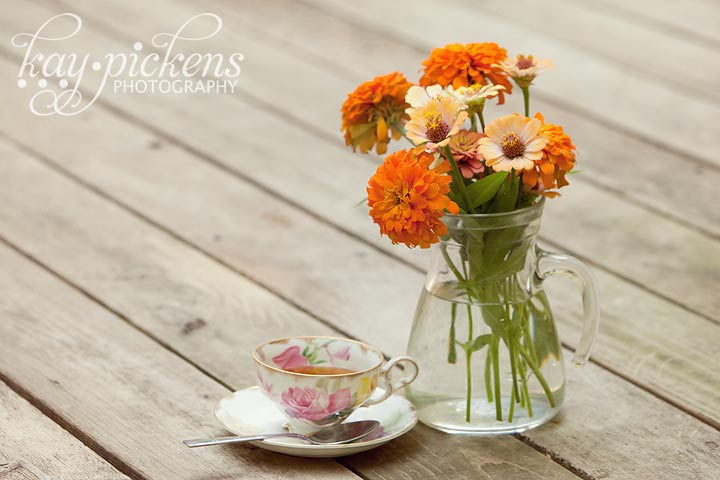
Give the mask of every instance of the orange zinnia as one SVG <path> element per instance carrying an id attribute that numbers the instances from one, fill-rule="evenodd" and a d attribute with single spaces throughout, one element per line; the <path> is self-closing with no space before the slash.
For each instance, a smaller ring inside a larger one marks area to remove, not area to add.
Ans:
<path id="1" fill-rule="evenodd" d="M 352 146 L 353 150 L 359 147 L 362 153 L 368 153 L 375 145 L 377 154 L 386 153 L 390 130 L 394 139 L 400 139 L 401 131 L 397 126 L 400 122 L 409 118 L 405 111 L 409 106 L 405 101 L 406 93 L 412 84 L 399 72 L 377 77 L 370 81 L 364 82 L 353 92 L 349 94 L 341 109 L 342 115 L 342 128 L 344 132 L 346 145 Z"/>
<path id="2" fill-rule="evenodd" d="M 447 228 L 441 220 L 445 210 L 453 214 L 459 213 L 459 207 L 447 195 L 450 190 L 451 177 L 445 174 L 451 169 L 447 161 L 434 168 L 429 168 L 435 159 L 432 154 L 421 152 L 416 155 L 413 150 L 401 150 L 388 155 L 369 181 L 367 190 L 371 216 L 375 223 L 379 225 L 381 233 L 387 235 L 395 243 L 403 243 L 412 248 L 418 246 L 425 248 L 438 241 L 439 237 L 447 233 Z"/>
<path id="3" fill-rule="evenodd" d="M 534 116 L 543 123 L 539 133 L 547 135 L 548 141 L 542 152 L 542 159 L 535 161 L 535 168 L 521 172 L 523 183 L 536 190 L 542 195 L 550 197 L 559 196 L 558 192 L 550 190 L 568 185 L 565 174 L 574 168 L 576 155 L 575 147 L 571 139 L 563 130 L 562 126 L 544 123 L 544 117 L 539 113 Z"/>
<path id="4" fill-rule="evenodd" d="M 456 89 L 476 84 L 485 84 L 489 83 L 505 86 L 505 93 L 511 93 L 512 86 L 500 65 L 507 57 L 507 52 L 495 43 L 487 42 L 488 43 L 452 44 L 446 45 L 445 47 L 433 49 L 429 57 L 421 63 L 425 66 L 424 73 L 419 82 L 423 86 L 439 84 L 444 87 L 451 85 Z M 504 93 L 500 91 L 498 97 L 498 104 L 504 103 Z"/>

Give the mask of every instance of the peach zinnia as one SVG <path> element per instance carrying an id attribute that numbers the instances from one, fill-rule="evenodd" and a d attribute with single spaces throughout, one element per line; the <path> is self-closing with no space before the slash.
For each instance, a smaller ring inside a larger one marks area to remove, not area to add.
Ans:
<path id="1" fill-rule="evenodd" d="M 483 135 L 479 133 L 466 130 L 461 130 L 458 134 L 452 137 L 448 145 L 463 177 L 469 179 L 476 177 L 484 171 L 483 157 L 479 150 L 481 140 Z"/>
<path id="2" fill-rule="evenodd" d="M 401 150 L 388 155 L 369 181 L 367 191 L 371 217 L 380 228 L 381 234 L 385 234 L 395 243 L 403 243 L 412 248 L 418 246 L 425 248 L 438 241 L 439 237 L 447 233 L 447 228 L 441 220 L 445 210 L 456 215 L 460 209 L 447 195 L 450 190 L 451 177 L 445 174 L 450 170 L 447 161 L 434 168 L 429 168 L 435 159 L 433 155 L 423 152 L 416 155 L 412 150 Z"/>
<path id="3" fill-rule="evenodd" d="M 462 125 L 468 117 L 468 113 L 460 110 L 465 106 L 453 98 L 448 96 L 431 99 L 421 107 L 408 109 L 410 113 L 410 120 L 405 126 L 407 138 L 417 146 L 424 144 L 426 151 L 433 152 L 449 143 L 451 137 L 457 133 Z"/>
<path id="4" fill-rule="evenodd" d="M 432 50 L 430 56 L 422 63 L 425 67 L 423 76 L 419 80 L 420 85 L 425 86 L 439 84 L 444 87 L 450 85 L 454 88 L 467 87 L 474 84 L 485 84 L 490 83 L 504 86 L 507 94 L 511 93 L 512 87 L 500 65 L 507 57 L 506 50 L 491 42 L 486 43 L 452 44 Z M 503 92 L 499 92 L 498 103 L 502 104 L 504 100 Z"/>
<path id="5" fill-rule="evenodd" d="M 512 114 L 493 120 L 484 130 L 485 137 L 480 140 L 480 151 L 484 157 L 487 165 L 497 171 L 525 170 L 534 168 L 534 161 L 542 159 L 543 149 L 548 141 L 547 136 L 540 132 L 542 125 L 541 120 L 533 119 L 517 114 Z"/>
<path id="6" fill-rule="evenodd" d="M 551 190 L 568 185 L 565 174 L 575 167 L 576 154 L 575 147 L 571 139 L 563 130 L 562 126 L 545 123 L 542 115 L 538 113 L 534 116 L 543 123 L 540 132 L 547 137 L 548 141 L 542 151 L 542 157 L 536 161 L 534 168 L 523 172 L 522 177 L 523 183 L 539 193 L 549 197 L 554 197 L 560 194 Z"/>
<path id="7" fill-rule="evenodd" d="M 375 146 L 377 154 L 384 154 L 387 150 L 390 132 L 395 140 L 399 139 L 402 133 L 398 126 L 409 117 L 404 111 L 408 106 L 405 102 L 405 95 L 412 84 L 399 72 L 394 72 L 363 83 L 353 92 L 349 94 L 341 109 L 342 115 L 342 128 L 344 132 L 346 145 L 352 146 L 353 150 L 359 148 L 362 153 L 367 153 Z"/>
<path id="8" fill-rule="evenodd" d="M 527 88 L 540 73 L 553 67 L 553 65 L 550 59 L 536 59 L 532 56 L 517 55 L 515 58 L 503 61 L 498 66 L 522 88 Z"/>

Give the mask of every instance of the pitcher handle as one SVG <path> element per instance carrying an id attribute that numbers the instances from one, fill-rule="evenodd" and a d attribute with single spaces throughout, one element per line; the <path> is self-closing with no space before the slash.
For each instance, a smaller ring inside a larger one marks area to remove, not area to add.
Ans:
<path id="1" fill-rule="evenodd" d="M 589 359 L 598 334 L 600 320 L 598 287 L 595 279 L 589 268 L 580 260 L 570 255 L 548 252 L 538 248 L 537 265 L 537 276 L 544 281 L 548 276 L 557 274 L 580 280 L 584 315 L 584 320 L 581 337 L 573 358 L 574 366 L 583 366 Z"/>

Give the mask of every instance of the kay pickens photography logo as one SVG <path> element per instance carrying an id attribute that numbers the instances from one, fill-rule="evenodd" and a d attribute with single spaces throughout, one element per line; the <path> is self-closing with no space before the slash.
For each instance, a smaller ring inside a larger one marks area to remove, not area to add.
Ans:
<path id="1" fill-rule="evenodd" d="M 11 38 L 11 45 L 24 50 L 24 57 L 18 71 L 17 86 L 21 89 L 38 89 L 29 100 L 29 108 L 32 113 L 41 116 L 61 115 L 72 116 L 87 110 L 108 89 L 119 94 L 217 94 L 234 93 L 241 70 L 240 65 L 245 56 L 238 52 L 226 56 L 221 53 L 183 53 L 182 48 L 184 42 L 200 42 L 216 36 L 222 30 L 222 18 L 212 13 L 203 13 L 190 18 L 173 33 L 156 33 L 147 45 L 139 41 L 134 42 L 130 52 L 107 52 L 100 58 L 94 58 L 88 53 L 52 51 L 54 46 L 79 34 L 83 25 L 81 17 L 72 13 L 62 13 L 47 20 L 33 33 L 18 33 Z"/>

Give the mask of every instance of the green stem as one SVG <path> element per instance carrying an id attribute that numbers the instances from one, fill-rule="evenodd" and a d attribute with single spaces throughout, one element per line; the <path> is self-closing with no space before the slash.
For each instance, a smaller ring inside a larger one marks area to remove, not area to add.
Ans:
<path id="1" fill-rule="evenodd" d="M 522 365 L 523 377 L 523 392 L 526 402 L 526 406 L 528 413 L 528 415 L 531 419 L 533 416 L 532 402 L 529 391 L 527 374 L 525 370 L 524 364 Z"/>
<path id="2" fill-rule="evenodd" d="M 519 343 L 515 338 L 515 348 L 512 354 L 512 358 L 516 366 L 517 371 L 518 375 L 520 375 L 522 380 L 522 372 L 520 369 L 520 363 L 521 361 L 517 349 L 520 348 Z M 522 405 L 520 406 L 524 406 L 523 401 L 523 394 L 522 390 L 518 387 L 518 391 L 516 394 L 516 401 Z"/>
<path id="3" fill-rule="evenodd" d="M 477 121 L 476 117 L 474 113 L 473 112 L 470 116 L 471 124 L 471 131 L 473 132 L 477 132 Z"/>
<path id="4" fill-rule="evenodd" d="M 465 419 L 466 423 L 470 423 L 471 419 L 471 406 L 472 384 L 471 357 L 472 355 L 470 351 L 466 351 L 466 373 L 467 377 L 466 408 Z"/>
<path id="5" fill-rule="evenodd" d="M 511 392 L 510 404 L 508 416 L 508 423 L 512 423 L 513 419 L 514 412 L 515 406 L 515 392 L 513 389 Z"/>
<path id="6" fill-rule="evenodd" d="M 530 368 L 533 372 L 540 383 L 547 397 L 551 407 L 555 407 L 554 397 L 544 377 L 533 360 L 529 356 L 524 349 L 519 349 L 520 353 L 524 358 Z"/>
<path id="7" fill-rule="evenodd" d="M 472 383 L 471 359 L 473 353 L 469 348 L 466 351 L 466 367 L 467 381 L 466 404 L 466 422 L 470 424 L 471 416 Z M 467 304 L 468 328 L 468 343 L 471 343 L 473 339 L 473 322 L 470 304 Z"/>
<path id="8" fill-rule="evenodd" d="M 462 209 L 467 213 L 471 214 L 474 213 L 471 201 L 461 174 L 457 164 L 448 146 L 444 146 L 443 149 L 445 156 L 451 165 L 452 171 L 453 181 L 463 200 L 466 206 L 467 207 Z"/>
<path id="9" fill-rule="evenodd" d="M 448 345 L 448 363 L 452 364 L 456 364 L 456 356 L 455 333 L 455 327 L 457 304 L 452 302 L 451 307 L 451 322 L 449 334 Z"/>
<path id="10" fill-rule="evenodd" d="M 400 131 L 401 134 L 414 148 L 415 146 L 414 142 L 410 140 L 407 136 L 406 131 L 404 127 L 401 123 L 397 122 L 392 122 L 391 126 L 399 131 Z"/>
<path id="11" fill-rule="evenodd" d="M 524 315 L 523 326 L 525 338 L 525 344 L 527 345 L 528 351 L 531 356 L 533 361 L 537 363 L 537 356 L 534 344 L 534 341 L 530 331 L 529 322 L 529 318 Z M 525 309 L 525 305 L 523 305 L 522 308 Z M 525 310 L 522 312 L 525 313 Z"/>
<path id="12" fill-rule="evenodd" d="M 529 117 L 529 98 L 530 96 L 529 91 L 529 87 L 523 87 L 521 89 L 523 93 L 524 102 L 525 114 L 526 117 Z"/>
<path id="13" fill-rule="evenodd" d="M 456 277 L 460 282 L 465 282 L 465 280 L 457 268 L 452 261 L 446 249 L 445 244 L 441 243 L 439 247 L 446 263 Z"/>
<path id="14" fill-rule="evenodd" d="M 514 328 L 511 322 L 510 303 L 510 297 L 508 281 L 507 279 L 503 284 L 503 288 L 505 319 L 507 327 L 507 345 L 511 368 L 513 387 L 513 394 L 519 397 L 519 393 L 517 381 L 517 372 L 515 360 L 515 344 L 516 342 L 513 334 Z"/>
<path id="15" fill-rule="evenodd" d="M 493 333 L 491 343 L 493 363 L 494 391 L 495 396 L 496 418 L 498 421 L 502 421 L 502 408 L 500 384 L 499 359 L 499 355 L 498 351 L 500 338 L 496 333 Z"/>
<path id="16" fill-rule="evenodd" d="M 481 109 L 477 114 L 483 131 L 484 133 L 485 128 L 485 124 L 484 119 L 483 112 Z"/>
<path id="17" fill-rule="evenodd" d="M 492 363 L 491 348 L 488 347 L 486 357 L 484 376 L 487 397 L 488 403 L 493 403 L 493 393 L 491 381 L 491 371 Z"/>

